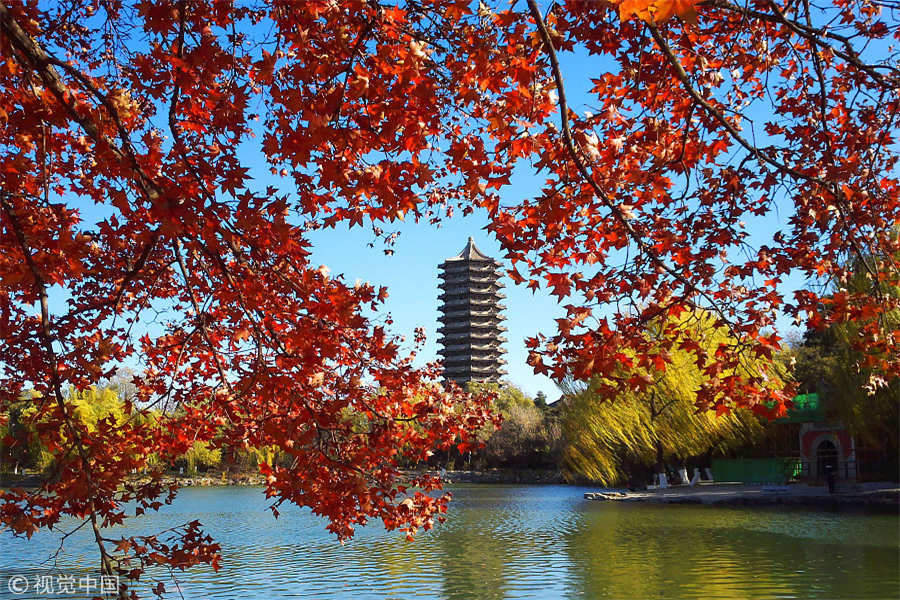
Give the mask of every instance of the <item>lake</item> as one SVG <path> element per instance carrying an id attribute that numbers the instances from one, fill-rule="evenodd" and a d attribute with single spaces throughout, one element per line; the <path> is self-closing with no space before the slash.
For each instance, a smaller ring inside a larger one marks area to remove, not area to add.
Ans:
<path id="1" fill-rule="evenodd" d="M 109 536 L 148 534 L 197 518 L 222 546 L 222 568 L 217 574 L 204 567 L 177 574 L 184 598 L 235 599 L 305 598 L 439 599 L 586 598 L 594 599 L 701 598 L 896 598 L 900 589 L 900 519 L 899 515 L 791 509 L 753 509 L 679 505 L 626 504 L 585 501 L 582 496 L 587 489 L 567 486 L 451 486 L 454 495 L 448 522 L 408 543 L 400 533 L 385 532 L 378 523 L 358 530 L 355 538 L 342 547 L 307 510 L 285 508 L 277 521 L 268 513 L 260 487 L 187 488 L 181 491 L 174 505 L 132 521 Z M 14 539 L 6 532 L 0 533 L 0 573 L 32 573 L 58 547 L 58 537 L 42 531 L 29 541 Z M 57 565 L 65 569 L 87 569 L 98 564 L 86 527 L 68 539 Z M 33 598 L 37 595 L 11 595 L 4 582 L 0 598 Z M 164 579 L 170 592 L 175 587 L 171 579 Z"/>

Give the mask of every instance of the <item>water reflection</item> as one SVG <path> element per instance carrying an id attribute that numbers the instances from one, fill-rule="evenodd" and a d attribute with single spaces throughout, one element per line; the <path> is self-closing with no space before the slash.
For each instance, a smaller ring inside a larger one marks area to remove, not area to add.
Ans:
<path id="1" fill-rule="evenodd" d="M 178 577 L 185 598 L 438 598 L 455 599 L 550 598 L 884 598 L 898 596 L 899 516 L 796 511 L 784 512 L 684 506 L 621 505 L 583 501 L 581 489 L 561 486 L 471 486 L 456 488 L 449 522 L 411 543 L 374 525 L 359 531 L 356 538 L 342 547 L 324 532 L 321 521 L 302 510 L 287 510 L 276 522 L 267 511 L 260 490 L 251 488 L 184 489 L 175 506 L 127 525 L 128 535 L 148 533 L 198 518 L 223 546 L 223 570 L 195 569 Z M 56 537 L 39 533 L 30 543 L 13 539 L 5 532 L 0 535 L 0 570 L 7 572 L 34 566 L 55 550 Z M 88 537 L 75 534 L 60 561 L 61 567 L 88 567 L 96 562 Z"/>
<path id="2" fill-rule="evenodd" d="M 781 512 L 708 507 L 631 505 L 595 505 L 586 507 L 585 525 L 569 537 L 573 572 L 582 578 L 578 587 L 590 598 L 706 598 L 889 598 L 897 595 L 898 569 L 897 516 L 836 514 L 810 511 Z M 593 553 L 583 551 L 588 546 L 604 550 Z"/>

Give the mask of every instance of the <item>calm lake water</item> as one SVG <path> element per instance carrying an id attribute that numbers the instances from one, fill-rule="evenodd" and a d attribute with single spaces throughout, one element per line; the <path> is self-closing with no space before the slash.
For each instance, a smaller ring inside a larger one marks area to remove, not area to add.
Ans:
<path id="1" fill-rule="evenodd" d="M 582 488 L 559 486 L 455 486 L 449 522 L 411 542 L 376 525 L 362 529 L 343 547 L 325 532 L 319 519 L 300 509 L 285 510 L 277 521 L 271 517 L 260 488 L 189 488 L 182 491 L 174 505 L 127 525 L 128 534 L 147 534 L 198 518 L 223 547 L 222 569 L 217 573 L 205 568 L 177 574 L 184 598 L 235 599 L 304 598 L 440 599 L 565 598 L 617 599 L 682 598 L 897 598 L 900 590 L 900 517 L 894 514 L 619 504 L 584 501 Z M 0 532 L 0 573 L 31 572 L 57 548 L 59 538 L 42 532 L 27 543 Z M 90 568 L 98 562 L 85 529 L 70 537 L 57 565 L 66 569 Z M 0 598 L 31 598 L 32 594 L 11 596 L 4 583 Z M 167 589 L 174 590 L 172 579 L 166 579 Z"/>

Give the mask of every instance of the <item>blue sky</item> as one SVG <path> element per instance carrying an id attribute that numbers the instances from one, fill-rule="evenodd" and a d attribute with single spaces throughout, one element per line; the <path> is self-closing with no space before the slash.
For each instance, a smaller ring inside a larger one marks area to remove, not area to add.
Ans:
<path id="1" fill-rule="evenodd" d="M 373 237 L 370 229 L 363 228 L 328 230 L 311 235 L 314 246 L 312 260 L 326 264 L 333 274 L 342 273 L 351 284 L 356 278 L 388 287 L 389 295 L 384 307 L 394 320 L 391 330 L 410 339 L 416 326 L 424 327 L 427 335 L 426 345 L 418 356 L 418 364 L 437 358 L 438 296 L 438 265 L 447 258 L 460 253 L 471 235 L 480 250 L 495 258 L 502 259 L 498 242 L 483 229 L 487 222 L 486 212 L 478 211 L 471 215 L 447 220 L 439 227 L 427 224 L 399 223 L 400 234 L 393 247 L 394 255 L 386 256 L 378 244 L 373 248 L 366 247 Z M 525 338 L 540 331 L 551 332 L 556 324 L 552 321 L 565 313 L 545 289 L 534 294 L 523 286 L 513 286 L 510 279 L 503 277 L 506 310 L 508 379 L 532 396 L 542 390 L 551 401 L 559 396 L 559 392 L 551 380 L 544 376 L 535 375 L 526 363 Z M 529 190 L 511 187 L 504 190 L 503 195 L 529 194 Z"/>

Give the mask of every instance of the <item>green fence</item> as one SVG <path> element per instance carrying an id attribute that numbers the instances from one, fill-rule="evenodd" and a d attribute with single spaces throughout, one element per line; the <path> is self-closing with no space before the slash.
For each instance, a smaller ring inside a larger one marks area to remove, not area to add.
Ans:
<path id="1" fill-rule="evenodd" d="M 712 461 L 711 469 L 715 481 L 720 482 L 726 481 L 759 484 L 766 483 L 783 484 L 800 475 L 802 471 L 802 463 L 800 459 L 784 458 L 766 458 L 764 459 L 717 459 Z"/>

